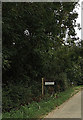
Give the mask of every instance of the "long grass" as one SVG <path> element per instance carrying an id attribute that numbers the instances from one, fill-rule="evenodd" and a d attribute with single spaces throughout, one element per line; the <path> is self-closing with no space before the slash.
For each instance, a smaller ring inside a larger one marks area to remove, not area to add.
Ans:
<path id="1" fill-rule="evenodd" d="M 56 109 L 56 107 L 62 104 L 63 103 L 76 93 L 80 90 L 80 87 L 74 87 L 70 88 L 63 92 L 60 92 L 54 95 L 55 96 L 47 97 L 45 95 L 44 100 L 43 98 L 40 102 L 36 103 L 38 102 L 32 102 L 31 104 L 23 106 L 20 106 L 20 109 L 16 110 L 13 110 L 13 109 L 9 112 L 3 113 L 2 118 L 40 118 L 50 112 L 51 110 Z"/>

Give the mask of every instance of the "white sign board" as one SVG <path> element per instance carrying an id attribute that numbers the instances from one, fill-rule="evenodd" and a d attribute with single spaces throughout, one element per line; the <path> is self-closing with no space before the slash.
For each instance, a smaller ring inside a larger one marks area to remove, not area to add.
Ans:
<path id="1" fill-rule="evenodd" d="M 45 82 L 45 85 L 54 85 L 54 82 Z"/>

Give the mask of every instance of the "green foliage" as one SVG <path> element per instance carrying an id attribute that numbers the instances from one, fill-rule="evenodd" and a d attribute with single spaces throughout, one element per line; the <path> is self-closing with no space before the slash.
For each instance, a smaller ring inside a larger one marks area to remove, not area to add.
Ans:
<path id="1" fill-rule="evenodd" d="M 36 85 L 37 84 L 34 84 L 36 88 L 35 90 L 34 86 L 29 87 L 28 83 L 27 81 L 25 85 L 24 85 L 20 83 L 17 85 L 15 83 L 13 84 L 9 84 L 6 88 L 5 86 L 5 90 L 3 87 L 3 92 L 2 97 L 3 101 L 2 105 L 3 103 L 3 112 L 8 111 L 9 111 L 14 108 L 15 109 L 17 109 L 21 106 L 19 105 L 23 105 L 27 104 L 27 105 L 31 103 L 33 100 L 37 101 L 38 99 L 37 98 L 40 94 L 41 91 L 40 90 Z"/>
<path id="2" fill-rule="evenodd" d="M 70 31 L 69 32 L 73 29 L 74 25 L 73 27 L 72 18 L 73 20 L 77 17 L 77 13 L 73 13 L 72 10 L 74 9 L 75 5 L 75 3 L 55 3 L 22 3 L 24 4 L 18 3 L 3 3 L 3 48 L 3 76 L 5 73 L 5 69 L 8 70 L 10 64 L 12 73 L 11 76 L 15 76 L 17 77 L 20 75 L 18 74 L 24 73 L 30 77 L 32 77 L 32 79 L 36 78 L 38 76 L 42 76 L 44 75 L 43 70 L 43 66 L 49 61 L 47 61 L 51 56 L 52 52 L 51 54 L 50 51 L 53 49 L 51 48 L 58 49 L 56 48 L 63 44 L 62 38 L 65 37 L 65 33 L 68 28 L 70 28 Z M 27 28 L 29 32 L 29 36 L 25 35 L 24 36 L 24 32 Z M 64 27 L 61 27 L 62 23 Z M 71 29 L 69 26 L 71 25 L 72 26 Z M 69 6 L 73 6 L 72 7 L 68 7 Z M 49 52 L 50 54 L 50 56 L 49 57 Z M 66 15 L 67 17 L 67 18 L 65 17 Z M 69 8 L 68 10 L 67 7 Z M 4 56 L 6 55 L 7 57 Z M 20 10 L 21 8 L 21 12 Z M 27 74 L 26 73 L 27 70 Z"/>
<path id="3" fill-rule="evenodd" d="M 66 90 L 66 91 L 59 93 L 57 93 L 58 97 L 56 99 L 56 96 L 50 97 L 49 96 L 47 100 L 46 98 L 48 97 L 46 95 L 45 98 L 38 103 L 37 102 L 33 102 L 27 106 L 28 105 L 22 106 L 21 106 L 19 110 L 11 110 L 9 113 L 7 112 L 3 114 L 3 118 L 38 118 L 43 116 L 41 115 L 44 115 L 49 112 L 53 109 L 54 109 L 58 106 L 62 104 L 64 102 L 72 96 L 70 95 L 74 95 L 76 92 L 76 88 L 79 92 L 79 87 L 77 88 L 78 87 L 74 88 L 71 88 Z"/>
<path id="4" fill-rule="evenodd" d="M 31 103 L 33 101 L 40 101 L 39 97 L 41 93 L 41 78 L 43 77 L 47 79 L 48 80 L 55 81 L 55 92 L 58 91 L 63 91 L 67 89 L 67 88 L 71 86 L 71 82 L 74 82 L 76 85 L 83 84 L 83 56 L 82 54 L 83 50 L 83 46 L 82 41 L 80 46 L 76 46 L 74 42 L 76 40 L 75 37 L 75 33 L 76 35 L 74 28 L 76 24 L 77 12 L 76 14 L 73 10 L 74 8 L 77 3 L 72 2 L 64 3 L 66 2 L 39 3 L 20 3 L 16 2 L 12 3 L 3 3 L 2 8 L 2 13 L 3 11 L 2 18 L 2 26 L 3 36 L 2 34 L 3 42 L 2 40 L 3 46 L 3 50 L 2 48 L 3 56 L 3 111 L 9 111 L 13 108 L 19 108 L 19 107 L 22 103 L 23 105 Z M 70 38 L 66 41 L 70 44 L 69 45 L 65 45 L 64 40 L 65 34 L 67 30 L 69 30 L 68 34 Z M 28 33 L 25 33 L 27 29 Z"/>

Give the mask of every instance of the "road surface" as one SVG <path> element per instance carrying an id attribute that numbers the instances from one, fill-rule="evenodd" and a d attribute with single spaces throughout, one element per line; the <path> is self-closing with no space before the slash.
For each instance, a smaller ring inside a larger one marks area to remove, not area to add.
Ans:
<path id="1" fill-rule="evenodd" d="M 67 101 L 60 106 L 58 107 L 47 115 L 46 114 L 45 118 L 81 118 L 81 91 L 79 92 L 72 97 Z"/>

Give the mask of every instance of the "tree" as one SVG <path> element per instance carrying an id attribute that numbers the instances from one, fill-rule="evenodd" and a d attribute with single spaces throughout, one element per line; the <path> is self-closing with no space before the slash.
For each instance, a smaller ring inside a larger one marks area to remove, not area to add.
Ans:
<path id="1" fill-rule="evenodd" d="M 18 85 L 23 87 L 23 91 L 26 91 L 26 86 L 28 86 L 27 90 L 28 92 L 24 95 L 28 97 L 27 99 L 34 94 L 36 97 L 40 94 L 34 91 L 40 91 L 41 89 L 41 77 L 46 77 L 47 79 L 51 79 L 55 81 L 57 86 L 60 85 L 60 89 L 61 91 L 66 89 L 71 81 L 71 79 L 69 76 L 71 73 L 71 77 L 74 71 L 73 67 L 77 69 L 74 70 L 76 70 L 75 74 L 77 74 L 77 78 L 79 77 L 80 69 L 80 67 L 78 71 L 79 64 L 77 64 L 77 48 L 73 43 L 71 46 L 72 39 L 70 38 L 75 38 L 75 32 L 74 27 L 76 23 L 75 19 L 76 19 L 78 14 L 72 10 L 75 8 L 76 2 L 66 2 L 36 3 L 20 3 L 17 2 L 13 3 L 3 3 L 2 7 L 3 17 L 2 21 L 3 21 L 2 27 L 3 35 L 3 84 L 10 85 L 9 87 L 15 85 L 13 86 Z M 70 46 L 65 46 L 63 37 L 64 39 L 67 30 L 68 30 L 68 34 L 71 41 L 70 41 Z M 72 77 L 74 81 L 76 76 Z M 16 87 L 18 92 L 19 87 Z M 31 92 L 30 96 L 27 94 Z M 20 95 L 18 95 L 18 98 L 20 98 Z M 12 95 L 10 97 L 12 100 Z M 13 81 L 13 85 L 11 85 L 12 83 Z M 13 92 L 13 88 L 11 88 L 12 90 Z M 56 90 L 57 91 L 58 87 Z"/>

